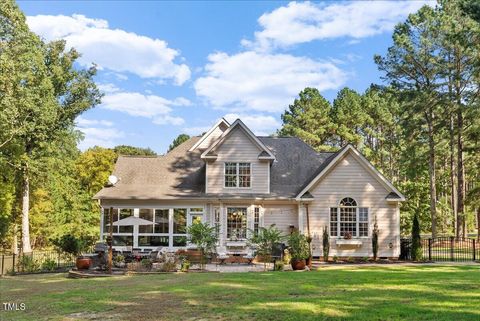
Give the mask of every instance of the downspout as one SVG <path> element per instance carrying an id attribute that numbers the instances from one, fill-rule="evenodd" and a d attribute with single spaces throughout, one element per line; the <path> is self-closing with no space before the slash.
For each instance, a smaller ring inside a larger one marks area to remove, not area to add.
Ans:
<path id="1" fill-rule="evenodd" d="M 309 249 L 310 255 L 308 259 L 307 260 L 307 264 L 310 269 L 311 269 L 312 263 L 312 247 L 311 242 L 312 244 L 312 239 L 310 231 L 310 223 L 309 214 L 308 203 L 305 203 L 306 214 L 307 222 L 307 241 L 309 245 Z"/>

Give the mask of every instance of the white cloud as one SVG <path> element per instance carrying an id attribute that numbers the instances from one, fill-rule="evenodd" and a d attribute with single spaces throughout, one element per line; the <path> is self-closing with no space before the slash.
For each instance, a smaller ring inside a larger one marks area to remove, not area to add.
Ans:
<path id="1" fill-rule="evenodd" d="M 120 90 L 115 84 L 109 83 L 106 83 L 102 84 L 97 84 L 98 89 L 103 92 L 106 93 L 112 93 L 117 92 Z"/>
<path id="2" fill-rule="evenodd" d="M 280 129 L 281 123 L 274 117 L 269 115 L 253 114 L 244 114 L 230 113 L 223 116 L 228 122 L 232 123 L 238 118 L 242 120 L 248 128 L 252 130 L 256 135 L 261 136 L 267 136 L 275 132 L 279 127 Z"/>
<path id="3" fill-rule="evenodd" d="M 180 54 L 177 50 L 170 48 L 165 41 L 144 36 L 118 29 L 110 29 L 106 20 L 89 18 L 83 15 L 75 14 L 71 16 L 57 15 L 40 15 L 27 17 L 27 23 L 32 30 L 47 40 L 66 39 L 67 46 L 76 48 L 82 55 L 77 62 L 84 66 L 89 66 L 94 63 L 103 68 L 116 72 L 130 72 L 144 78 L 172 79 L 179 86 L 189 79 L 191 73 L 189 67 L 185 64 L 176 63 L 175 60 Z"/>
<path id="4" fill-rule="evenodd" d="M 109 148 L 114 147 L 117 143 L 117 139 L 125 136 L 125 133 L 112 127 L 114 125 L 113 122 L 105 120 L 89 119 L 84 118 L 79 115 L 76 120 L 77 129 L 81 131 L 84 135 L 84 139 L 78 144 L 79 150 L 84 150 L 90 147 L 99 146 Z"/>
<path id="5" fill-rule="evenodd" d="M 282 112 L 301 90 L 308 86 L 317 88 L 321 91 L 338 88 L 344 84 L 348 74 L 331 62 L 314 60 L 307 57 L 300 57 L 284 54 L 267 54 L 247 51 L 232 55 L 221 53 L 212 54 L 208 57 L 209 62 L 205 67 L 206 75 L 197 79 L 194 84 L 197 95 L 203 97 L 213 106 L 219 108 L 228 108 L 233 111 L 252 110 L 267 112 Z"/>
<path id="6" fill-rule="evenodd" d="M 182 132 L 191 136 L 196 136 L 208 131 L 213 125 L 213 122 L 211 126 L 204 126 L 190 127 L 186 127 L 182 129 Z"/>
<path id="7" fill-rule="evenodd" d="M 355 1 L 351 2 L 331 3 L 327 4 L 323 3 L 317 4 L 309 2 L 290 2 L 287 6 L 283 6 L 261 16 L 258 21 L 263 30 L 256 32 L 254 41 L 242 40 L 242 45 L 259 50 L 267 50 L 273 47 L 286 47 L 311 41 L 344 37 L 358 39 L 375 35 L 392 30 L 397 23 L 405 19 L 408 14 L 415 12 L 422 6 L 426 4 L 433 4 L 433 1 Z"/>
<path id="8" fill-rule="evenodd" d="M 78 118 L 77 116 L 76 122 L 77 126 L 82 127 L 96 125 L 100 125 L 109 127 L 113 126 L 113 122 L 105 120 L 97 120 L 87 119 L 80 116 Z"/>
<path id="9" fill-rule="evenodd" d="M 99 107 L 106 109 L 126 113 L 132 116 L 137 116 L 141 117 L 152 118 L 154 123 L 161 125 L 169 124 L 177 126 L 184 123 L 183 119 L 179 117 L 175 117 L 170 115 L 173 106 L 189 106 L 191 103 L 188 99 L 181 97 L 171 100 L 155 95 L 146 95 L 136 92 L 115 92 L 105 95 L 102 99 L 102 103 Z"/>

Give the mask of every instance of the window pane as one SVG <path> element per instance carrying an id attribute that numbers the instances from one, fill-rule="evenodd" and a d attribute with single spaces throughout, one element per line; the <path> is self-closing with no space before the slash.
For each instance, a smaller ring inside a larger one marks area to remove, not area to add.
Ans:
<path id="1" fill-rule="evenodd" d="M 227 208 L 227 238 L 232 239 L 246 239 L 246 232 L 247 208 Z"/>
<path id="2" fill-rule="evenodd" d="M 356 223 L 345 223 L 341 222 L 340 225 L 340 236 L 345 236 L 345 235 L 348 231 L 352 236 L 356 236 Z"/>
<path id="3" fill-rule="evenodd" d="M 139 217 L 146 220 L 151 221 L 152 221 L 152 225 L 140 225 L 139 228 L 139 233 L 153 233 L 153 210 L 151 209 L 140 209 L 139 212 Z"/>
<path id="4" fill-rule="evenodd" d="M 176 234 L 186 234 L 187 218 L 187 214 L 186 216 L 187 210 L 185 209 L 174 209 L 173 222 L 173 233 Z"/>
<path id="5" fill-rule="evenodd" d="M 192 225 L 198 223 L 202 223 L 203 219 L 203 215 L 195 214 L 196 215 L 191 215 L 191 219 Z"/>
<path id="6" fill-rule="evenodd" d="M 133 209 L 121 209 L 119 214 L 120 220 L 128 217 L 133 216 Z M 119 226 L 119 233 L 133 233 L 133 226 Z"/>
<path id="7" fill-rule="evenodd" d="M 259 207 L 255 207 L 254 210 L 254 233 L 257 234 L 258 234 L 259 228 L 259 219 L 260 209 Z"/>
<path id="8" fill-rule="evenodd" d="M 349 197 L 342 199 L 340 203 L 340 206 L 350 206 L 354 207 L 358 205 L 357 204 L 355 200 L 352 198 Z"/>
<path id="9" fill-rule="evenodd" d="M 347 207 L 345 208 L 340 208 L 340 221 L 343 222 L 356 222 L 356 208 L 351 208 Z"/>
<path id="10" fill-rule="evenodd" d="M 155 211 L 155 221 L 156 225 L 154 227 L 155 233 L 169 233 L 169 210 L 167 209 L 158 209 L 156 210 Z"/>
<path id="11" fill-rule="evenodd" d="M 108 233 L 110 232 L 109 227 L 110 218 L 109 215 L 109 208 L 104 208 L 104 220 L 103 231 L 104 233 Z M 118 209 L 114 208 L 113 211 L 113 222 L 119 221 L 118 220 Z M 113 226 L 113 233 L 118 233 L 118 228 L 117 226 Z"/>
<path id="12" fill-rule="evenodd" d="M 167 236 L 139 236 L 139 246 L 151 246 L 155 247 L 164 246 L 169 246 L 169 237 Z"/>
<path id="13" fill-rule="evenodd" d="M 225 187 L 236 187 L 237 185 L 237 183 L 236 176 L 232 176 L 226 175 L 225 178 Z"/>
<path id="14" fill-rule="evenodd" d="M 359 223 L 359 236 L 362 237 L 367 237 L 368 235 L 368 223 Z"/>
<path id="15" fill-rule="evenodd" d="M 251 181 L 251 176 L 250 163 L 239 163 L 239 187 L 250 187 Z"/>
<path id="16" fill-rule="evenodd" d="M 359 208 L 359 222 L 368 222 L 368 208 Z"/>
<path id="17" fill-rule="evenodd" d="M 337 223 L 338 222 L 331 222 L 330 225 L 330 235 L 333 236 L 338 236 Z"/>
<path id="18" fill-rule="evenodd" d="M 338 220 L 338 212 L 337 208 L 330 208 L 330 221 L 333 222 L 337 222 Z"/>
<path id="19" fill-rule="evenodd" d="M 181 246 L 186 246 L 187 242 L 187 238 L 184 236 L 174 236 L 173 239 L 173 245 L 174 247 Z"/>
<path id="20" fill-rule="evenodd" d="M 133 238 L 130 234 L 130 236 L 124 236 L 114 235 L 113 238 L 113 246 L 132 246 L 133 244 Z"/>

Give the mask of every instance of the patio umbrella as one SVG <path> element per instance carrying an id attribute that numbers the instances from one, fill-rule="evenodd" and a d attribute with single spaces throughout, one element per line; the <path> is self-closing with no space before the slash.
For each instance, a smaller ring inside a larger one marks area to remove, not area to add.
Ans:
<path id="1" fill-rule="evenodd" d="M 158 224 L 156 223 L 148 220 L 133 216 L 129 216 L 129 217 L 113 222 L 113 226 L 134 226 L 147 225 Z M 132 243 L 134 238 L 133 228 L 132 231 Z"/>

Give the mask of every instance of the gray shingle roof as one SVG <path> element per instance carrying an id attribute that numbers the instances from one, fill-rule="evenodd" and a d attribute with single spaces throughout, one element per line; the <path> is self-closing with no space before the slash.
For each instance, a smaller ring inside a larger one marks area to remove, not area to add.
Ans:
<path id="1" fill-rule="evenodd" d="M 94 198 L 99 199 L 141 199 L 211 198 L 294 198 L 315 176 L 322 169 L 334 158 L 335 153 L 326 152 L 318 153 L 300 139 L 292 137 L 258 137 L 273 153 L 276 158 L 271 167 L 271 194 L 205 194 L 204 188 L 205 182 L 205 166 L 199 151 L 187 152 L 200 138 L 193 137 L 165 155 L 156 157 L 120 156 L 116 163 L 114 173 L 120 180 L 115 186 L 103 188 Z"/>

